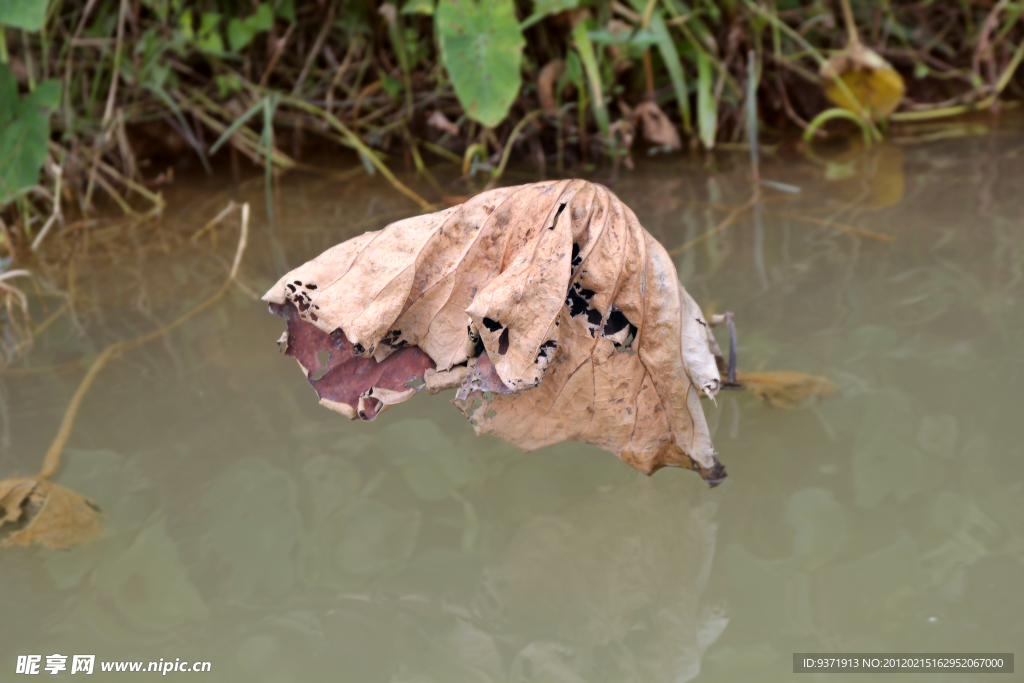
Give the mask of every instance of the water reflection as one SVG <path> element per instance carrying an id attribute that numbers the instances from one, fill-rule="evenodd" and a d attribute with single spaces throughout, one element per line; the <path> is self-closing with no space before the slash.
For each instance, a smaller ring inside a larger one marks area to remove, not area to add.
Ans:
<path id="1" fill-rule="evenodd" d="M 1024 428 L 1017 414 L 1022 359 L 1022 251 L 1020 134 L 1005 131 L 992 137 L 893 147 L 813 161 L 764 160 L 763 176 L 803 188 L 799 196 L 764 190 L 761 234 L 748 214 L 721 231 L 721 220 L 751 196 L 743 154 L 696 163 L 658 158 L 621 177 L 615 189 L 659 240 L 678 251 L 675 262 L 688 289 L 706 309 L 736 312 L 744 370 L 797 370 L 827 376 L 841 386 L 842 395 L 801 411 L 771 411 L 747 395 L 727 395 L 705 409 L 730 480 L 712 492 L 690 473 L 665 471 L 647 480 L 596 448 L 567 443 L 525 455 L 492 438 L 478 437 L 443 397 L 419 397 L 370 424 L 351 424 L 322 409 L 290 360 L 273 353 L 281 323 L 240 291 L 166 338 L 110 364 L 86 400 L 57 482 L 97 500 L 107 515 L 107 534 L 90 546 L 56 554 L 35 548 L 0 551 L 0 615 L 0 659 L 0 671 L 11 671 L 17 654 L 96 653 L 101 660 L 209 659 L 216 681 L 651 681 L 789 680 L 792 651 L 1011 651 L 1024 637 L 1024 462 L 1018 456 Z M 150 330 L 206 297 L 222 281 L 233 237 L 189 245 L 187 237 L 233 198 L 262 206 L 260 178 L 252 187 L 180 189 L 177 213 L 125 240 L 81 247 L 72 270 L 78 281 L 75 323 L 63 318 L 39 338 L 21 373 L 0 374 L 0 476 L 35 471 L 80 375 L 67 364 L 88 359 L 111 341 Z M 345 238 L 409 214 L 408 204 L 375 178 L 339 185 L 325 178 L 285 178 L 273 241 L 259 224 L 241 278 L 254 291 L 264 291 L 280 273 Z M 863 236 L 863 231 L 896 237 L 891 244 Z"/>

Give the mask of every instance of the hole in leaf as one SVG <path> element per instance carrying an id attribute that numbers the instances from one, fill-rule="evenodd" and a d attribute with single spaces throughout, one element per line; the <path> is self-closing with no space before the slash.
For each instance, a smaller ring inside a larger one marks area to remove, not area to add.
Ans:
<path id="1" fill-rule="evenodd" d="M 555 215 L 551 225 L 548 229 L 553 230 L 556 226 L 559 218 L 566 206 L 566 203 L 561 203 L 558 208 Z"/>
<path id="2" fill-rule="evenodd" d="M 611 336 L 618 333 L 629 324 L 629 322 L 625 315 L 619 309 L 613 309 L 609 315 L 603 330 L 603 334 L 606 336 Z"/>
<path id="3" fill-rule="evenodd" d="M 498 351 L 500 355 L 505 355 L 508 349 L 509 345 L 509 328 L 505 328 L 501 334 L 499 338 L 499 342 Z"/>
<path id="4" fill-rule="evenodd" d="M 489 331 L 494 332 L 502 328 L 502 324 L 490 318 L 485 317 L 481 320 L 485 326 Z"/>
<path id="5" fill-rule="evenodd" d="M 558 342 L 554 340 L 550 340 L 543 343 L 540 348 L 537 356 L 535 359 L 535 364 L 539 364 L 543 360 L 550 360 L 558 346 Z"/>
<path id="6" fill-rule="evenodd" d="M 589 307 L 589 300 L 594 297 L 595 291 L 584 289 L 579 283 L 575 283 L 568 293 L 566 300 L 566 304 L 570 309 L 570 316 L 574 317 L 585 313 Z"/>
<path id="7" fill-rule="evenodd" d="M 582 258 L 580 255 L 580 245 L 573 243 L 571 268 L 574 270 L 579 267 L 582 263 Z"/>

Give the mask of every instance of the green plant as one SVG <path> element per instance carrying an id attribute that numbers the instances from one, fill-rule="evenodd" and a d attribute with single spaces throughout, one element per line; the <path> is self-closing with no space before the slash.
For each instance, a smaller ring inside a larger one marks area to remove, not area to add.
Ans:
<path id="1" fill-rule="evenodd" d="M 0 5 L 0 24 L 27 31 L 38 31 L 45 22 L 48 0 L 4 0 Z"/>
<path id="2" fill-rule="evenodd" d="M 436 12 L 437 28 L 442 60 L 450 76 L 459 101 L 469 117 L 488 127 L 494 127 L 505 119 L 520 89 L 521 83 L 520 61 L 525 42 L 515 12 L 513 0 L 441 0 Z"/>
<path id="3" fill-rule="evenodd" d="M 40 171 L 46 159 L 50 134 L 50 117 L 60 103 L 61 83 L 52 79 L 39 84 L 33 92 L 19 99 L 17 85 L 10 68 L 5 64 L 0 64 L 0 207 L 14 200 L 28 191 L 38 183 Z"/>

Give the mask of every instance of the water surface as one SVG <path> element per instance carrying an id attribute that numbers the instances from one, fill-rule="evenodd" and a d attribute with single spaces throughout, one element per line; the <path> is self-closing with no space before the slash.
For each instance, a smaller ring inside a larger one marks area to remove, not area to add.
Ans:
<path id="1" fill-rule="evenodd" d="M 1024 135 L 1012 131 L 936 142 L 907 141 L 865 154 L 833 154 L 830 161 L 767 158 L 762 176 L 802 188 L 798 196 L 766 188 L 759 223 L 749 216 L 716 233 L 716 226 L 751 194 L 744 155 L 642 160 L 613 187 L 651 233 L 672 250 L 684 284 L 707 312 L 736 312 L 741 369 L 802 371 L 829 377 L 842 395 L 796 411 L 774 411 L 747 394 L 725 392 L 705 408 L 729 480 L 712 490 L 691 472 L 664 470 L 647 479 L 596 447 L 568 442 L 526 455 L 491 437 L 478 437 L 445 396 L 422 395 L 368 424 L 348 422 L 321 407 L 293 361 L 276 353 L 282 322 L 240 289 L 170 334 L 108 365 L 85 401 L 56 481 L 96 499 L 107 515 L 107 534 L 97 542 L 65 552 L 15 548 L 0 554 L 0 678 L 7 680 L 18 654 L 92 653 L 100 660 L 209 660 L 214 670 L 202 680 L 262 682 L 775 681 L 792 680 L 792 652 L 1006 652 L 1024 642 L 1024 422 L 1021 411 Z M 108 343 L 156 329 L 216 290 L 227 272 L 238 231 L 231 221 L 194 246 L 185 239 L 233 199 L 253 203 L 254 220 L 241 280 L 260 295 L 283 273 L 339 241 L 413 213 L 414 207 L 379 179 L 288 176 L 276 194 L 276 221 L 266 220 L 260 179 L 240 186 L 216 182 L 170 189 L 171 209 L 160 223 L 101 231 L 75 246 L 74 267 L 56 266 L 46 273 L 58 287 L 75 286 L 75 319 L 63 317 L 40 336 L 28 358 L 0 377 L 0 476 L 36 471 L 87 361 Z M 508 182 L 538 180 L 525 171 Z"/>

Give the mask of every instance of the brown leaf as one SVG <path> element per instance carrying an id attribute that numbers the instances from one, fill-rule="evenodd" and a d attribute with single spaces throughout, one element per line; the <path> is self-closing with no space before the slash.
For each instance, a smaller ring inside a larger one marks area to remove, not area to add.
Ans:
<path id="1" fill-rule="evenodd" d="M 557 81 L 564 67 L 564 62 L 558 58 L 550 61 L 542 67 L 538 75 L 537 86 L 537 93 L 540 105 L 545 115 L 553 117 L 558 115 L 557 99 L 555 93 Z"/>
<path id="2" fill-rule="evenodd" d="M 459 135 L 459 128 L 452 122 L 439 110 L 435 110 L 427 119 L 427 124 L 437 129 L 455 136 Z"/>
<path id="3" fill-rule="evenodd" d="M 13 478 L 0 481 L 0 527 L 7 523 L 24 525 L 0 541 L 0 548 L 15 545 L 26 546 L 34 542 L 39 543 L 50 549 L 65 549 L 77 544 L 86 544 L 99 537 L 103 530 L 99 509 L 93 501 L 73 491 L 44 479 L 28 478 Z"/>
<path id="4" fill-rule="evenodd" d="M 528 451 L 565 440 L 585 441 L 609 450 L 642 472 L 651 473 L 666 465 L 696 469 L 708 482 L 718 483 L 726 474 L 716 458 L 700 403 L 700 393 L 716 394 L 721 381 L 708 345 L 707 324 L 695 302 L 681 286 L 669 255 L 609 189 L 581 180 L 566 180 L 490 190 L 457 207 L 400 221 L 342 243 L 285 276 L 263 297 L 289 319 L 289 349 L 309 375 L 321 366 L 312 360 L 320 349 L 333 350 L 326 375 L 351 407 L 353 394 L 366 386 L 366 379 L 408 346 L 430 358 L 402 360 L 402 372 L 390 373 L 394 401 L 407 399 L 412 392 L 399 396 L 397 379 L 423 376 L 429 367 L 442 372 L 474 360 L 457 402 L 480 432 L 492 433 Z M 321 338 L 299 323 L 318 329 Z"/>
<path id="5" fill-rule="evenodd" d="M 765 401 L 770 407 L 780 409 L 795 409 L 803 406 L 813 399 L 837 395 L 840 389 L 827 378 L 790 371 L 758 372 L 741 372 L 737 371 L 737 381 L 744 388 Z"/>
<path id="6" fill-rule="evenodd" d="M 389 406 L 406 400 L 416 393 L 417 388 L 409 384 L 422 383 L 426 369 L 434 369 L 434 363 L 418 348 L 400 348 L 397 340 L 393 349 L 399 349 L 379 362 L 375 359 L 357 356 L 341 328 L 337 328 L 330 334 L 299 316 L 297 306 L 311 308 L 304 298 L 297 297 L 282 304 L 271 304 L 271 310 L 288 320 L 288 328 L 282 340 L 286 343 L 285 354 L 294 357 L 306 373 L 307 379 L 317 393 L 321 404 L 351 419 L 359 418 L 365 421 L 372 421 Z M 320 362 L 320 354 L 326 354 L 326 365 Z M 304 288 L 297 292 L 305 295 L 308 291 Z M 310 319 L 315 321 L 318 317 L 313 312 Z"/>
<path id="7" fill-rule="evenodd" d="M 677 150 L 681 149 L 681 140 L 675 127 L 667 116 L 655 102 L 645 101 L 638 105 L 632 112 L 634 119 L 639 118 L 642 123 L 644 139 L 653 144 Z"/>

